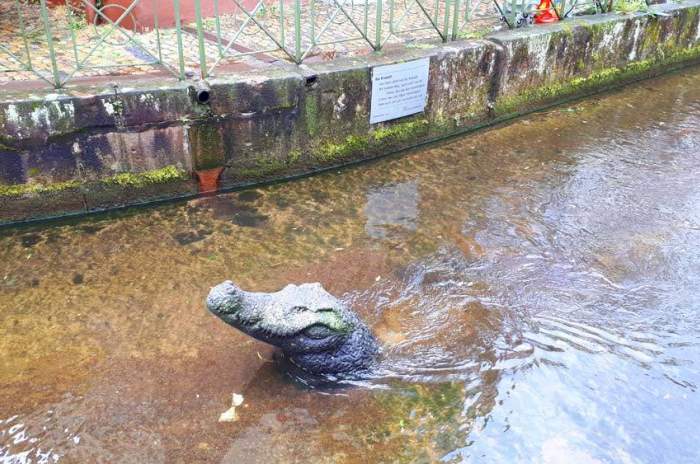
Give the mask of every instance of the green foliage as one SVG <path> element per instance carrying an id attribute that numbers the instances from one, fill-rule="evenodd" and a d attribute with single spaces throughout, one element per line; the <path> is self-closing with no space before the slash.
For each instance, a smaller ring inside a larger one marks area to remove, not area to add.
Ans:
<path id="1" fill-rule="evenodd" d="M 612 11 L 623 14 L 630 14 L 640 12 L 649 12 L 649 7 L 645 0 L 615 0 L 612 4 Z"/>

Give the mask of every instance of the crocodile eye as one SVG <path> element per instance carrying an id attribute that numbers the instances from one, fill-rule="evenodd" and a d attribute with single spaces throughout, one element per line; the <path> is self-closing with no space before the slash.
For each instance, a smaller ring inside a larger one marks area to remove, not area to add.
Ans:
<path id="1" fill-rule="evenodd" d="M 327 326 L 320 324 L 315 324 L 303 330 L 303 334 L 307 337 L 313 339 L 324 339 L 334 334 Z"/>

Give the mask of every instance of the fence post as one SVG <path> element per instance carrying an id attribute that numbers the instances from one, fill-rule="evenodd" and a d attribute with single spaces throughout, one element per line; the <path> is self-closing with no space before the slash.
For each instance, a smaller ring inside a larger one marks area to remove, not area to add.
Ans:
<path id="1" fill-rule="evenodd" d="M 311 45 L 313 48 L 316 44 L 315 26 L 316 18 L 315 4 L 315 0 L 309 0 L 310 30 Z"/>
<path id="2" fill-rule="evenodd" d="M 459 16 L 460 0 L 454 0 L 454 11 L 453 18 L 452 31 L 451 38 L 453 41 L 457 39 L 457 37 L 459 30 L 459 21 L 460 17 Z"/>
<path id="3" fill-rule="evenodd" d="M 25 66 L 26 69 L 32 71 L 32 64 L 29 45 L 23 16 L 19 2 L 19 0 L 15 0 L 15 5 L 18 17 L 19 24 L 22 37 L 23 41 L 24 48 L 27 60 L 27 64 Z"/>
<path id="4" fill-rule="evenodd" d="M 301 0 L 295 0 L 294 4 L 295 38 L 295 55 L 297 64 L 301 63 L 301 57 L 302 53 L 301 48 L 301 40 L 302 36 L 301 23 Z"/>
<path id="5" fill-rule="evenodd" d="M 57 88 L 61 88 L 61 83 L 56 57 L 50 23 L 48 17 L 48 11 L 46 3 L 46 0 L 40 0 L 40 15 L 43 23 L 47 41 L 47 45 L 51 64 L 52 74 L 54 82 L 54 86 Z"/>
<path id="6" fill-rule="evenodd" d="M 176 33 L 178 53 L 179 77 L 180 81 L 185 79 L 184 56 L 182 38 L 181 20 L 180 7 L 180 0 L 174 0 L 174 7 L 175 19 Z"/>
<path id="7" fill-rule="evenodd" d="M 381 49 L 382 25 L 382 19 L 383 7 L 382 0 L 376 0 L 376 11 L 375 34 L 375 39 L 374 48 L 376 52 Z"/>
<path id="8" fill-rule="evenodd" d="M 219 0 L 214 0 L 214 4 L 215 22 L 217 37 L 217 46 L 219 53 L 219 58 L 223 57 L 223 50 L 221 40 L 221 29 L 219 9 Z"/>
<path id="9" fill-rule="evenodd" d="M 395 11 L 394 7 L 395 5 L 395 0 L 389 0 L 389 14 L 390 12 L 389 21 L 389 35 L 390 37 L 394 34 L 395 30 L 394 31 Z"/>
<path id="10" fill-rule="evenodd" d="M 451 5 L 451 1 L 449 0 L 445 0 L 445 11 L 443 31 L 442 37 L 444 43 L 448 41 L 450 13 Z"/>
<path id="11" fill-rule="evenodd" d="M 163 63 L 162 54 L 162 49 L 159 22 L 158 10 L 157 5 L 152 5 L 154 8 L 154 26 L 156 34 L 156 38 L 158 54 L 158 63 L 161 64 Z M 153 3 L 159 0 L 152 0 Z"/>
<path id="12" fill-rule="evenodd" d="M 203 27 L 201 9 L 201 0 L 194 0 L 195 12 L 196 25 L 197 33 L 199 54 L 200 76 L 204 80 L 207 76 L 206 51 L 205 47 L 203 31 Z"/>
<path id="13" fill-rule="evenodd" d="M 284 0 L 279 0 L 279 8 L 280 30 L 280 42 L 282 46 L 286 51 L 287 48 L 286 44 L 285 27 L 285 19 L 284 4 Z"/>

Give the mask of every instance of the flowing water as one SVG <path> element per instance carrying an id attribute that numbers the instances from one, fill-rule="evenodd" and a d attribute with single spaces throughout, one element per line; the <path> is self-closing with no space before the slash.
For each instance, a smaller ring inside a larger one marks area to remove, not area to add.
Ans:
<path id="1" fill-rule="evenodd" d="M 76 221 L 0 231 L 0 463 L 379 463 L 428 462 L 531 463 L 699 463 L 700 367 L 700 75 L 698 68 L 519 120 L 512 124 L 393 158 L 285 184 Z M 210 287 L 229 277 L 248 290 L 273 291 L 290 282 L 320 282 L 351 305 L 368 322 L 384 346 L 376 379 L 333 391 L 303 390 L 275 367 L 270 346 L 246 337 L 205 311 L 204 299 Z M 218 422 L 236 392 L 244 397 L 233 422 Z"/>

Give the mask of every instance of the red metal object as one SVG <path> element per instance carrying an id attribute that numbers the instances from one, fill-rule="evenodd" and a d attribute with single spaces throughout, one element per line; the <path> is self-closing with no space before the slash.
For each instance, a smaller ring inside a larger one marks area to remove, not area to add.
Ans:
<path id="1" fill-rule="evenodd" d="M 157 16 L 159 28 L 170 28 L 175 26 L 175 18 L 172 0 L 102 0 L 97 8 L 98 0 L 47 0 L 47 6 L 54 7 L 67 4 L 77 11 L 84 11 L 89 24 L 108 23 L 97 13 L 97 9 L 111 21 L 115 22 L 129 9 L 129 13 L 118 23 L 119 27 L 137 32 L 147 32 L 154 29 Z M 220 1 L 215 6 L 215 0 L 201 0 L 201 13 L 203 18 L 215 17 L 217 13 L 221 15 L 234 13 L 239 9 L 235 2 L 229 1 Z M 196 19 L 195 12 L 194 0 L 181 0 L 180 7 L 181 20 L 183 27 Z M 238 0 L 242 7 L 251 13 L 259 0 Z M 285 0 L 286 4 L 293 0 Z M 245 19 L 245 15 L 241 16 Z"/>
<path id="2" fill-rule="evenodd" d="M 97 10 L 96 4 L 97 0 L 47 0 L 47 6 L 50 8 L 66 5 L 68 6 L 76 12 L 84 11 L 88 25 L 96 22 Z"/>
<path id="3" fill-rule="evenodd" d="M 101 1 L 102 13 L 112 21 L 116 22 L 124 12 L 130 8 L 132 4 L 136 3 L 122 20 L 118 26 L 138 32 L 146 32 L 154 28 L 157 15 L 159 28 L 169 28 L 175 26 L 175 17 L 172 1 L 152 0 L 105 0 Z M 217 11 L 214 0 L 201 0 L 201 12 L 203 18 L 214 17 L 218 11 L 218 15 L 234 13 L 238 8 L 235 2 L 229 1 L 219 1 Z M 181 0 L 180 7 L 181 22 L 184 25 L 195 20 L 195 0 Z M 251 12 L 257 3 L 257 0 L 244 0 L 239 3 Z"/>
<path id="4" fill-rule="evenodd" d="M 218 190 L 220 176 L 224 168 L 222 167 L 217 167 L 217 168 L 195 171 L 199 182 L 199 193 L 209 193 L 214 192 Z"/>
<path id="5" fill-rule="evenodd" d="M 552 0 L 541 0 L 537 7 L 537 12 L 535 16 L 534 22 L 538 24 L 558 22 L 559 18 L 556 13 L 552 4 Z"/>

